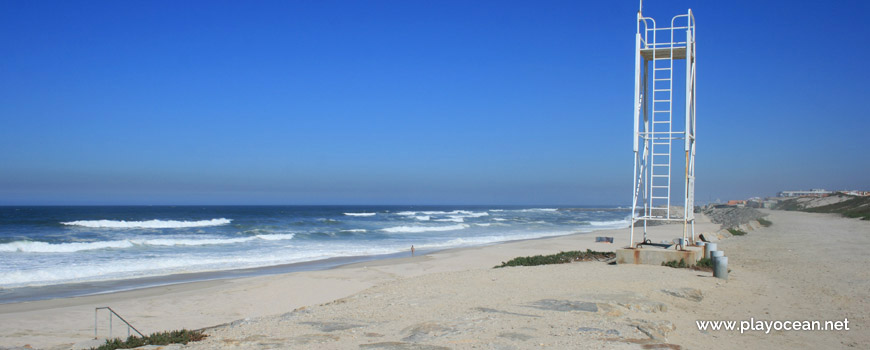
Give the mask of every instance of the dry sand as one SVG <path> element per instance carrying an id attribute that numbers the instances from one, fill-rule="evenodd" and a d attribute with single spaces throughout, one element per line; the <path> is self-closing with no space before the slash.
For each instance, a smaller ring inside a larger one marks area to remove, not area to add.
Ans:
<path id="1" fill-rule="evenodd" d="M 627 230 L 615 230 L 446 251 L 422 256 L 362 263 L 329 270 L 187 284 L 105 295 L 0 305 L 0 344 L 7 346 L 31 345 L 40 348 L 66 348 L 93 345 L 94 306 L 110 306 L 146 333 L 169 329 L 210 327 L 208 340 L 186 346 L 195 349 L 270 349 L 274 348 L 327 349 L 406 349 L 483 348 L 487 349 L 564 348 L 650 349 L 655 348 L 865 348 L 870 342 L 867 326 L 870 313 L 870 272 L 866 269 L 870 244 L 870 222 L 841 218 L 834 215 L 769 211 L 773 227 L 753 229 L 748 235 L 722 240 L 718 245 L 729 257 L 731 272 L 729 281 L 714 279 L 707 272 L 642 265 L 611 265 L 595 262 L 497 269 L 491 267 L 512 257 L 581 249 L 610 250 L 627 244 Z M 748 320 L 752 317 L 764 320 L 849 320 L 850 331 L 774 331 L 770 332 L 698 331 L 695 320 Z M 650 238 L 657 240 L 681 236 L 682 225 L 652 226 Z M 709 237 L 720 228 L 701 219 L 695 229 Z M 594 243 L 594 236 L 615 236 L 615 245 Z M 102 320 L 100 335 L 108 332 Z"/>

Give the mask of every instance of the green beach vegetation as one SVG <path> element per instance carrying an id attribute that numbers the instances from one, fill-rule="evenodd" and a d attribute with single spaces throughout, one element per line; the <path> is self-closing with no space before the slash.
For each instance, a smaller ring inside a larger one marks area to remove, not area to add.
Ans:
<path id="1" fill-rule="evenodd" d="M 130 336 L 124 341 L 118 338 L 112 339 L 107 339 L 105 344 L 98 347 L 92 347 L 91 350 L 103 350 L 128 349 L 151 345 L 188 344 L 186 343 L 202 340 L 208 336 L 201 331 L 184 329 L 167 332 L 159 332 L 143 337 Z"/>
<path id="2" fill-rule="evenodd" d="M 728 230 L 732 235 L 737 236 L 742 236 L 747 234 L 746 232 L 736 228 L 729 228 Z"/>
<path id="3" fill-rule="evenodd" d="M 661 266 L 665 266 L 675 268 L 684 268 L 696 270 L 701 271 L 712 272 L 712 260 L 708 258 L 700 258 L 694 265 L 686 262 L 683 258 L 678 261 L 674 260 L 666 262 L 662 262 Z"/>
<path id="4" fill-rule="evenodd" d="M 513 266 L 531 266 L 569 263 L 577 261 L 602 261 L 614 258 L 615 252 L 605 252 L 593 251 L 588 249 L 585 251 L 576 251 L 560 252 L 556 254 L 546 255 L 539 255 L 514 258 L 493 268 L 499 268 Z"/>
<path id="5" fill-rule="evenodd" d="M 666 262 L 662 262 L 662 266 L 665 266 L 675 268 L 687 268 L 691 266 L 687 264 L 684 259 L 680 259 L 679 261 L 674 260 Z"/>

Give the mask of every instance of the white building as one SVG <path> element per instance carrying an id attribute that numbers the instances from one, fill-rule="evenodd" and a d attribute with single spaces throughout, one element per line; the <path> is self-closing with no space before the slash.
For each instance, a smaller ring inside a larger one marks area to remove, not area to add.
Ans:
<path id="1" fill-rule="evenodd" d="M 809 190 L 783 191 L 778 193 L 778 197 L 799 197 L 806 196 L 821 197 L 829 195 L 833 193 L 832 191 L 828 191 L 824 189 L 813 189 Z"/>

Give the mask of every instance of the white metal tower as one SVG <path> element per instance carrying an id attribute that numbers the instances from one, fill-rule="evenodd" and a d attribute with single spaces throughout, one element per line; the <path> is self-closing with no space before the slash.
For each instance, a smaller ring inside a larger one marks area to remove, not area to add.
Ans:
<path id="1" fill-rule="evenodd" d="M 642 16 L 642 7 L 637 14 L 637 25 L 635 57 L 634 132 L 633 148 L 635 161 L 632 212 L 629 247 L 634 248 L 635 244 L 647 241 L 647 222 L 652 221 L 683 222 L 683 238 L 690 242 L 694 242 L 694 191 L 695 119 L 695 21 L 691 8 L 687 13 L 673 16 L 668 27 L 657 27 L 654 18 Z M 674 91 L 675 74 L 679 60 L 685 60 L 685 98 L 675 100 Z M 681 142 L 684 146 L 685 170 L 677 173 L 672 172 L 672 157 L 680 155 L 678 149 Z M 685 118 L 675 119 L 674 107 L 680 103 L 685 103 Z M 671 204 L 684 204 L 682 219 L 671 214 Z M 683 195 L 672 193 L 672 181 L 683 181 Z M 643 222 L 643 240 L 635 242 L 634 229 Z M 682 203 L 671 201 L 672 195 L 682 196 Z"/>

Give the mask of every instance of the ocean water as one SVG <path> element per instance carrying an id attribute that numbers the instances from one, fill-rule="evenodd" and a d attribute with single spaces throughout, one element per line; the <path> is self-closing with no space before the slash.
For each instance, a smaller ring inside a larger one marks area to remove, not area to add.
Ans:
<path id="1" fill-rule="evenodd" d="M 507 207 L 489 206 L 184 206 L 80 207 L 0 207 L 0 292 L 15 289 L 137 279 L 195 273 L 229 271 L 316 261 L 344 257 L 377 256 L 409 251 L 412 244 L 421 252 L 567 234 L 613 228 L 627 227 L 629 211 L 613 208 Z"/>

